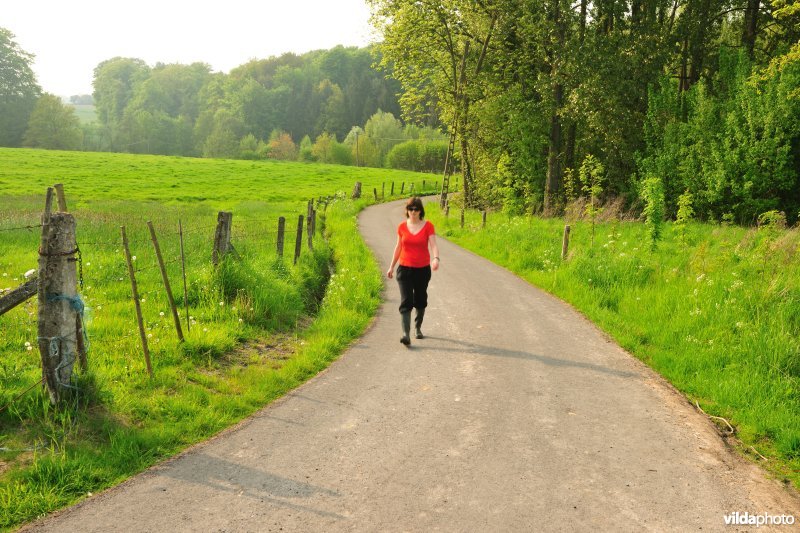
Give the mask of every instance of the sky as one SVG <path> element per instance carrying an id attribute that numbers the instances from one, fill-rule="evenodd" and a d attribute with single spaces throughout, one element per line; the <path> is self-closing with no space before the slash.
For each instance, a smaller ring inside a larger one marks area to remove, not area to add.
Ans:
<path id="1" fill-rule="evenodd" d="M 1 12 L 0 26 L 12 32 L 19 48 L 36 56 L 32 66 L 42 90 L 63 97 L 92 93 L 93 69 L 103 61 L 118 56 L 142 59 L 151 67 L 158 63 L 208 63 L 213 71 L 226 72 L 252 59 L 263 59 L 289 52 L 301 54 L 311 50 L 332 48 L 338 45 L 363 47 L 376 39 L 368 23 L 369 11 L 364 0 L 149 0 L 134 0 L 124 3 L 113 0 L 4 0 Z"/>

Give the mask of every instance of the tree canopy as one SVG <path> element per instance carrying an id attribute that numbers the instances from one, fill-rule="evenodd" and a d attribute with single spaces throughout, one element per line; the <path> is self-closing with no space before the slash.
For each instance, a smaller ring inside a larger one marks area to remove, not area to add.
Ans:
<path id="1" fill-rule="evenodd" d="M 382 65 L 403 84 L 401 102 L 406 119 L 436 113 L 457 137 L 466 188 L 472 179 L 474 191 L 465 190 L 467 204 L 501 204 L 510 210 L 539 209 L 557 213 L 565 203 L 564 178 L 575 175 L 585 158 L 596 157 L 604 169 L 604 196 L 624 196 L 630 204 L 637 202 L 643 180 L 659 179 L 665 193 L 665 213 L 674 217 L 680 196 L 688 190 L 700 217 L 751 222 L 766 209 L 782 209 L 792 221 L 800 210 L 800 107 L 797 44 L 800 34 L 800 9 L 796 0 L 622 0 L 579 1 L 551 0 L 371 0 L 374 26 L 383 34 Z"/>
<path id="2" fill-rule="evenodd" d="M 16 42 L 14 34 L 0 26 L 0 146 L 20 146 L 31 113 L 41 92 L 31 66 L 34 56 L 20 48 Z"/>

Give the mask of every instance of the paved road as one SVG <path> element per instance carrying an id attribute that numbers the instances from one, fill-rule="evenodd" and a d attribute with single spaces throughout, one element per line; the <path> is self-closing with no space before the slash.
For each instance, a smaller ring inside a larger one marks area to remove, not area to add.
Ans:
<path id="1" fill-rule="evenodd" d="M 624 352 L 568 306 L 534 288 L 506 271 L 441 239 L 442 268 L 433 277 L 424 332 L 429 336 L 406 349 L 399 342 L 398 290 L 390 280 L 385 302 L 372 328 L 328 370 L 232 430 L 134 479 L 32 527 L 36 531 L 694 531 L 735 531 L 749 528 L 725 526 L 724 515 L 734 512 L 792 514 L 800 521 L 799 500 L 727 450 L 710 423 L 651 371 Z M 394 244 L 395 227 L 404 216 L 399 203 L 369 208 L 359 218 L 363 236 L 385 268 Z"/>

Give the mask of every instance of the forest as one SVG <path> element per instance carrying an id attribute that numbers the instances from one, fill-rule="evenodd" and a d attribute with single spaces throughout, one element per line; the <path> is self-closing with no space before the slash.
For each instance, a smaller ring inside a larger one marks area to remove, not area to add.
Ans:
<path id="1" fill-rule="evenodd" d="M 3 68 L 2 92 L 22 87 L 0 103 L 0 144 L 213 157 L 293 159 L 443 172 L 449 136 L 455 148 L 456 171 L 463 176 L 464 202 L 469 206 L 496 208 L 512 213 L 560 214 L 580 196 L 596 196 L 601 203 L 621 199 L 632 213 L 654 208 L 673 219 L 681 208 L 702 220 L 754 225 L 764 213 L 777 213 L 792 224 L 800 213 L 800 4 L 797 0 L 517 0 L 368 0 L 382 41 L 365 49 L 343 48 L 250 61 L 227 74 L 211 72 L 206 64 L 149 66 L 133 58 L 111 58 L 95 68 L 94 95 L 99 122 L 83 130 L 63 111 L 75 138 L 60 147 L 35 136 L 37 121 L 54 121 L 59 111 L 24 70 Z M 30 64 L 30 56 L 17 48 L 9 31 L 0 29 L 0 61 Z"/>

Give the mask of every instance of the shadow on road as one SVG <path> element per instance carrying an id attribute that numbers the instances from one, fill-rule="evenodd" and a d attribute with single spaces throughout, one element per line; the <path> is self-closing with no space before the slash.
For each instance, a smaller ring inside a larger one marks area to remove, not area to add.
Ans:
<path id="1" fill-rule="evenodd" d="M 175 479 L 192 484 L 202 485 L 224 493 L 231 493 L 288 508 L 312 513 L 321 516 L 343 520 L 347 518 L 338 514 L 320 510 L 289 501 L 287 499 L 311 498 L 320 494 L 337 498 L 342 495 L 338 492 L 279 476 L 237 463 L 201 453 L 191 458 L 192 464 L 179 468 L 168 468 L 158 471 L 156 475 Z"/>
<path id="2" fill-rule="evenodd" d="M 568 367 L 585 369 L 624 378 L 630 378 L 639 377 L 639 374 L 617 370 L 596 364 L 552 357 L 516 350 L 511 350 L 493 346 L 489 346 L 442 337 L 426 336 L 424 340 L 411 345 L 410 349 L 428 349 L 445 352 L 470 353 L 489 356 L 534 360 L 553 367 Z M 456 346 L 447 346 L 442 344 L 450 344 Z M 425 346 L 426 341 L 429 345 Z"/>

